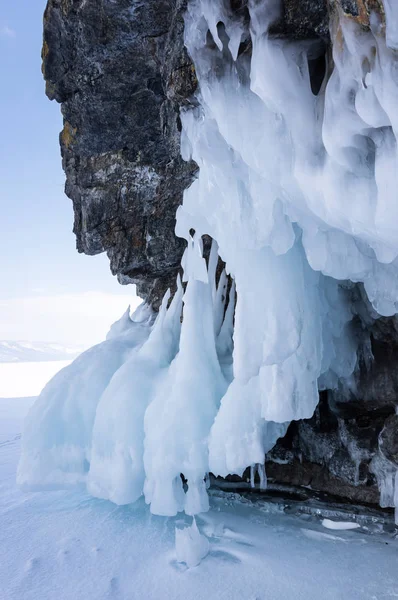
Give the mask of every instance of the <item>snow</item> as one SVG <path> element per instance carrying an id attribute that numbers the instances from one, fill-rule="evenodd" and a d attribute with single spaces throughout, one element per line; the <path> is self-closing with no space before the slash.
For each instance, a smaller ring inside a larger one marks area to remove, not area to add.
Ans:
<path id="1" fill-rule="evenodd" d="M 287 600 L 319 600 L 319 589 L 324 600 L 386 600 L 397 596 L 397 540 L 385 534 L 375 533 L 371 535 L 363 528 L 352 531 L 341 530 L 338 536 L 322 535 L 322 526 L 317 518 L 306 515 L 295 517 L 283 513 L 283 508 L 249 500 L 232 493 L 213 492 L 210 497 L 211 511 L 196 517 L 199 535 L 208 539 L 209 550 L 198 566 L 188 568 L 175 548 L 175 529 L 191 528 L 193 518 L 180 515 L 169 519 L 153 516 L 142 498 L 133 505 L 118 507 L 108 501 L 94 499 L 81 490 L 24 493 L 15 485 L 15 474 L 20 448 L 21 422 L 33 399 L 0 399 L 0 582 L 0 600 L 74 600 L 79 597 L 88 600 L 198 600 L 204 598 L 211 600 Z"/>

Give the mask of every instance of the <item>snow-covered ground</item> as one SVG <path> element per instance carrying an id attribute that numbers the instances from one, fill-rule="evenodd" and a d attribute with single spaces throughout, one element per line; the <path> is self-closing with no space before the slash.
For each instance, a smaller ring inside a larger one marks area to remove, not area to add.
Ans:
<path id="1" fill-rule="evenodd" d="M 211 511 L 196 518 L 198 529 L 209 540 L 209 553 L 197 567 L 189 568 L 176 560 L 175 529 L 192 523 L 191 517 L 164 518 L 152 516 L 142 499 L 132 506 L 117 507 L 110 502 L 92 498 L 82 491 L 57 491 L 42 493 L 22 493 L 15 484 L 15 474 L 19 453 L 23 418 L 35 398 L 0 398 L 0 600 L 314 600 L 380 600 L 398 597 L 398 544 L 392 537 L 385 534 L 369 534 L 365 527 L 350 530 L 341 525 L 334 532 L 322 525 L 322 520 L 307 516 L 295 517 L 283 514 L 278 506 L 255 504 L 232 493 L 215 492 L 210 496 Z M 27 376 L 22 371 L 16 381 Z"/>

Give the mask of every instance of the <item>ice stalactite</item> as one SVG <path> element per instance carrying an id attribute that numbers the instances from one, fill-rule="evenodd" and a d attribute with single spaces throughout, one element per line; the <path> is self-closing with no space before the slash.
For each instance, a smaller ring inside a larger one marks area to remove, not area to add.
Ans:
<path id="1" fill-rule="evenodd" d="M 316 97 L 311 91 L 308 56 L 317 50 L 311 44 L 271 38 L 267 32 L 276 2 L 249 2 L 250 30 L 241 30 L 242 39 L 250 37 L 252 44 L 252 57 L 244 53 L 236 58 L 230 47 L 237 30 L 234 15 L 224 9 L 221 19 L 217 3 L 193 0 L 189 4 L 186 19 L 186 44 L 194 60 L 200 85 L 199 110 L 184 113 L 184 154 L 199 161 L 201 172 L 199 179 L 186 194 L 182 213 L 190 215 L 192 221 L 204 219 L 203 229 L 211 230 L 232 270 L 235 262 L 227 242 L 239 240 L 235 249 L 270 247 L 277 254 L 285 253 L 293 244 L 292 221 L 299 224 L 307 260 L 313 269 L 340 280 L 363 281 L 371 301 L 380 314 L 391 315 L 396 313 L 398 243 L 395 229 L 397 160 L 396 135 L 397 58 L 393 50 L 387 46 L 380 17 L 373 15 L 371 29 L 366 30 L 344 15 L 332 20 L 333 54 L 333 72 Z M 213 47 L 209 41 L 208 32 L 218 32 Z M 205 182 L 211 183 L 210 192 L 205 198 Z"/>
<path id="2" fill-rule="evenodd" d="M 198 108 L 183 113 L 183 156 L 194 159 L 200 167 L 199 177 L 185 194 L 183 206 L 178 211 L 177 232 L 182 236 L 192 226 L 211 236 L 218 241 L 220 255 L 235 279 L 238 298 L 235 319 L 233 367 L 234 378 L 222 400 L 209 440 L 210 469 L 221 476 L 232 472 L 241 474 L 248 464 L 259 463 L 291 420 L 310 417 L 318 401 L 318 388 L 334 387 L 339 379 L 349 378 L 355 367 L 355 343 L 347 326 L 352 317 L 344 281 L 362 282 L 375 309 L 384 316 L 396 314 L 398 295 L 398 237 L 395 223 L 397 158 L 396 136 L 397 58 L 393 50 L 395 8 L 386 7 L 387 41 L 381 16 L 373 13 L 368 31 L 340 11 L 332 15 L 333 69 L 328 81 L 324 81 L 317 95 L 312 91 L 308 65 L 311 58 L 322 51 L 320 42 L 302 42 L 271 38 L 268 28 L 281 10 L 281 2 L 248 2 L 249 24 L 232 13 L 227 2 L 210 3 L 206 0 L 190 0 L 186 16 L 186 44 L 195 64 L 199 85 Z M 240 42 L 251 41 L 252 53 L 238 52 Z"/>
<path id="3" fill-rule="evenodd" d="M 183 508 L 188 515 L 208 510 L 208 498 L 204 479 L 209 470 L 207 439 L 221 400 L 227 385 L 221 370 L 216 351 L 214 323 L 218 318 L 218 293 L 214 294 L 214 311 L 211 284 L 205 262 L 202 256 L 201 240 L 197 233 L 189 242 L 184 258 L 184 277 L 188 281 L 184 297 L 184 307 L 179 352 L 169 369 L 164 382 L 148 409 L 145 418 L 145 450 L 144 459 L 146 475 L 145 492 L 146 500 L 151 503 L 151 510 L 157 514 L 173 515 Z M 182 493 L 181 472 L 188 481 L 187 494 Z M 221 276 L 219 287 L 224 285 Z"/>
<path id="4" fill-rule="evenodd" d="M 269 32 L 283 5 L 278 0 L 248 1 L 246 14 L 238 16 L 226 0 L 189 0 L 185 17 L 185 43 L 194 63 L 199 84 L 192 107 L 182 110 L 182 156 L 198 164 L 200 174 L 187 191 L 177 214 L 176 233 L 189 243 L 183 261 L 185 293 L 181 283 L 170 306 L 167 294 L 155 323 L 131 323 L 128 314 L 113 330 L 113 361 L 106 364 L 86 406 L 79 386 L 90 386 L 91 372 L 72 366 L 47 386 L 29 418 L 19 473 L 20 482 L 86 481 L 92 494 L 121 503 L 132 502 L 143 493 L 155 514 L 172 515 L 181 509 L 192 515 L 208 509 L 206 483 L 209 470 L 216 475 L 241 474 L 249 465 L 264 465 L 264 456 L 285 433 L 290 421 L 311 417 L 318 402 L 318 392 L 350 380 L 356 365 L 356 341 L 351 324 L 356 308 L 351 302 L 350 287 L 361 282 L 376 313 L 389 317 L 398 311 L 397 167 L 398 17 L 393 0 L 385 0 L 386 25 L 376 12 L 371 15 L 369 28 L 362 27 L 335 5 L 330 26 L 334 54 L 326 62 L 324 82 L 312 83 L 309 62 L 322 56 L 325 47 L 317 40 L 295 41 L 272 37 Z M 398 491 L 394 494 L 394 473 L 389 466 L 387 476 L 379 475 L 383 503 L 397 504 Z M 207 267 L 202 253 L 202 238 L 206 234 L 214 240 Z M 73 421 L 73 410 L 79 415 L 83 406 L 91 408 L 81 430 Z M 262 488 L 266 485 L 266 473 L 259 467 Z M 88 365 L 90 358 L 83 354 L 80 364 Z M 219 274 L 219 256 L 226 266 Z M 383 469 L 374 458 L 375 473 Z M 110 347 L 101 345 L 94 356 Z"/>

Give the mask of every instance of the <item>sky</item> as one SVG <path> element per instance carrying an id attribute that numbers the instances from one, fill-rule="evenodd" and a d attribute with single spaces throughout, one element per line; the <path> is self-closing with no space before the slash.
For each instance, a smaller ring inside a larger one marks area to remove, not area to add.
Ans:
<path id="1" fill-rule="evenodd" d="M 58 139 L 62 124 L 59 104 L 49 101 L 45 95 L 41 69 L 42 19 L 46 0 L 0 0 L 0 229 L 0 340 L 22 340 L 88 344 L 100 341 L 113 321 L 118 318 L 130 302 L 134 305 L 138 303 L 134 286 L 120 286 L 110 272 L 107 255 L 89 257 L 77 253 L 75 246 L 72 203 L 64 194 L 64 175 L 62 170 Z"/>

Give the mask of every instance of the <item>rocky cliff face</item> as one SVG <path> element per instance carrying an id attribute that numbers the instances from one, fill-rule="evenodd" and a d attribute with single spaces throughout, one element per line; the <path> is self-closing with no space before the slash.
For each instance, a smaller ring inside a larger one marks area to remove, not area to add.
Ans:
<path id="1" fill-rule="evenodd" d="M 184 245 L 174 234 L 175 212 L 182 199 L 182 193 L 192 179 L 195 166 L 184 162 L 180 156 L 179 133 L 179 105 L 185 103 L 195 90 L 195 72 L 184 48 L 182 12 L 185 2 L 178 0 L 150 0 L 143 2 L 128 0 L 49 0 L 44 17 L 43 69 L 48 97 L 61 103 L 64 125 L 60 138 L 63 165 L 66 175 L 66 193 L 72 199 L 75 217 L 74 224 L 78 251 L 88 254 L 108 253 L 112 271 L 124 283 L 137 282 L 139 292 L 156 306 L 168 286 L 174 282 Z"/>
<path id="2" fill-rule="evenodd" d="M 179 108 L 189 103 L 197 84 L 194 67 L 184 47 L 183 34 L 183 16 L 187 0 L 49 0 L 44 15 L 43 71 L 48 97 L 61 103 L 64 125 L 60 138 L 63 165 L 66 175 L 66 193 L 73 201 L 74 223 L 78 251 L 88 254 L 107 252 L 113 274 L 117 275 L 121 283 L 136 283 L 140 294 L 157 308 L 165 290 L 174 284 L 183 249 L 183 242 L 174 235 L 175 212 L 182 199 L 182 194 L 194 177 L 195 165 L 181 161 Z M 319 86 L 324 75 L 324 54 L 329 50 L 329 19 L 342 10 L 368 27 L 370 10 L 383 10 L 380 0 L 284 0 L 283 17 L 272 26 L 273 35 L 296 39 L 319 38 L 322 51 L 310 64 L 315 87 Z M 230 0 L 231 11 L 245 13 L 248 0 Z M 242 45 L 242 51 L 250 51 L 250 46 Z"/>
<path id="3" fill-rule="evenodd" d="M 107 251 L 112 271 L 122 283 L 137 283 L 139 293 L 157 308 L 166 288 L 173 285 L 185 245 L 174 235 L 175 211 L 195 174 L 196 166 L 181 159 L 179 110 L 190 103 L 197 84 L 194 67 L 183 45 L 183 15 L 187 0 L 49 0 L 44 17 L 43 69 L 48 97 L 61 103 L 65 126 L 60 136 L 63 165 L 66 175 L 66 193 L 72 199 L 75 217 L 74 228 L 79 252 L 94 254 Z M 378 461 L 387 459 L 398 466 L 397 418 L 394 413 L 398 394 L 398 382 L 395 367 L 398 356 L 398 331 L 396 318 L 359 323 L 358 328 L 370 328 L 372 360 L 362 359 L 353 388 L 323 394 L 313 419 L 294 423 L 267 458 L 267 470 L 271 479 L 296 485 L 306 485 L 350 500 L 375 503 L 379 498 L 376 478 Z M 318 91 L 330 63 L 329 22 L 337 24 L 341 10 L 368 28 L 371 10 L 384 14 L 381 0 L 284 0 L 283 17 L 273 25 L 272 35 L 302 39 L 319 39 L 319 48 L 310 66 L 314 94 Z M 246 0 L 231 0 L 230 9 L 247 16 Z M 241 44 L 240 52 L 250 52 L 250 41 Z"/>

